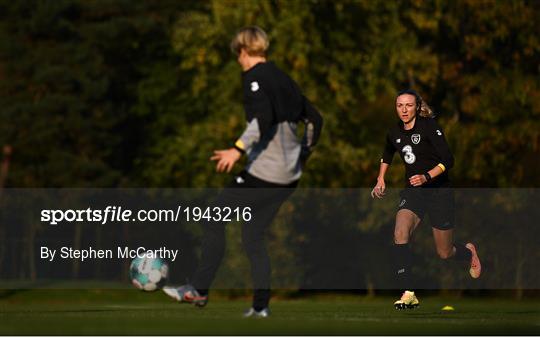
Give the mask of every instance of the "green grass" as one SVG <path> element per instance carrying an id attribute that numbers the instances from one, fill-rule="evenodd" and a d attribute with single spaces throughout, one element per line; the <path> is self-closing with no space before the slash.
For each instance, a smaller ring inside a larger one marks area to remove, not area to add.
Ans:
<path id="1" fill-rule="evenodd" d="M 243 319 L 240 314 L 249 304 L 248 300 L 213 299 L 206 308 L 200 309 L 171 301 L 161 292 L 146 293 L 135 290 L 56 290 L 26 291 L 22 290 L 16 292 L 0 291 L 0 335 L 298 335 L 303 334 L 320 335 L 495 335 L 540 334 L 540 300 L 515 301 L 506 299 L 468 298 L 421 298 L 421 307 L 415 310 L 397 311 L 392 308 L 393 299 L 382 297 L 324 296 L 297 300 L 272 300 L 272 317 L 268 319 Z M 456 311 L 446 312 L 439 310 L 446 304 L 454 305 Z"/>

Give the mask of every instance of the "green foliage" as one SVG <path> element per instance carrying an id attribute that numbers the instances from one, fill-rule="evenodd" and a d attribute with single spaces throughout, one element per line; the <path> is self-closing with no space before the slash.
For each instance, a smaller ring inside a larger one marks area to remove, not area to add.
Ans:
<path id="1" fill-rule="evenodd" d="M 326 123 L 320 144 L 301 183 L 305 186 L 347 187 L 371 187 L 376 173 L 384 132 L 393 121 L 393 96 L 397 90 L 411 86 L 419 90 L 439 115 L 457 158 L 454 181 L 460 186 L 538 186 L 538 178 L 528 173 L 537 169 L 538 139 L 540 42 L 533 24 L 539 20 L 539 4 L 522 1 L 416 1 L 226 1 L 138 3 L 105 0 L 90 2 L 65 1 L 45 2 L 32 1 L 3 4 L 1 34 L 2 143 L 14 146 L 13 164 L 7 183 L 13 186 L 105 186 L 128 185 L 200 187 L 221 185 L 229 179 L 223 175 L 214 175 L 213 164 L 208 160 L 213 150 L 230 146 L 244 127 L 240 85 L 240 69 L 227 45 L 237 28 L 255 23 L 268 31 L 271 39 L 270 57 L 299 83 L 308 97 L 323 113 Z M 401 185 L 402 171 L 397 164 L 389 173 L 389 184 Z"/>
<path id="2" fill-rule="evenodd" d="M 131 112 L 140 73 L 138 67 L 159 55 L 163 39 L 153 43 L 153 36 L 164 36 L 163 23 L 159 19 L 147 18 L 145 12 L 152 10 L 151 6 L 132 6 L 129 1 L 111 3 L 106 1 L 90 2 L 57 1 L 53 2 L 30 1 L 6 5 L 2 17 L 0 66 L 3 72 L 0 79 L 2 114 L 0 143 L 12 145 L 13 149 L 12 167 L 8 177 L 8 185 L 22 187 L 106 187 L 127 184 L 132 180 L 130 173 L 134 155 L 138 153 L 138 141 L 143 125 L 141 120 Z"/>
<path id="3" fill-rule="evenodd" d="M 538 101 L 538 42 L 531 22 L 539 15 L 537 5 L 516 1 L 507 3 L 463 1 L 457 2 L 395 2 L 351 1 L 329 2 L 282 1 L 243 2 L 209 1 L 196 10 L 182 11 L 172 27 L 172 45 L 179 60 L 174 72 L 179 80 L 178 93 L 172 97 L 155 97 L 154 112 L 171 128 L 170 122 L 177 121 L 173 133 L 164 133 L 157 123 L 157 140 L 141 160 L 145 181 L 155 185 L 210 186 L 222 184 L 227 178 L 212 175 L 212 164 L 206 161 L 213 149 L 230 146 L 244 126 L 240 101 L 240 70 L 228 48 L 229 41 L 239 27 L 256 24 L 267 30 L 271 38 L 270 58 L 293 77 L 323 114 L 326 122 L 321 142 L 301 183 L 305 186 L 347 187 L 372 186 L 385 131 L 393 122 L 393 95 L 399 88 L 416 87 L 433 106 L 447 132 L 459 164 L 454 171 L 457 185 L 480 186 L 536 186 L 539 180 L 526 174 L 530 161 L 508 161 L 538 153 L 538 108 L 534 103 Z M 389 180 L 392 185 L 401 185 L 402 171 L 396 164 L 391 170 Z M 172 101 L 177 108 L 162 112 Z M 507 177 L 509 172 L 522 173 Z M 168 81 L 163 88 L 171 88 Z"/>

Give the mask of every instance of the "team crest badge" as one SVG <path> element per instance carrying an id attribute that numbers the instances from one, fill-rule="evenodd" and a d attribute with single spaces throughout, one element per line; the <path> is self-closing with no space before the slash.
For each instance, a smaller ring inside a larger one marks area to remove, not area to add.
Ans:
<path id="1" fill-rule="evenodd" d="M 412 140 L 413 144 L 419 144 L 421 139 L 421 138 L 420 134 L 413 134 L 411 137 L 411 142 Z"/>

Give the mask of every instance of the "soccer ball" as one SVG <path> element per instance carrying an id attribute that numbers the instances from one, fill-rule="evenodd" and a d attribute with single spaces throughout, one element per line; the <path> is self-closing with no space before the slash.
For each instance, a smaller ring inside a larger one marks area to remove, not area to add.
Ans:
<path id="1" fill-rule="evenodd" d="M 154 291 L 161 288 L 165 285 L 168 275 L 168 265 L 162 258 L 139 257 L 131 261 L 130 270 L 130 277 L 132 284 L 137 288 L 146 291 Z"/>

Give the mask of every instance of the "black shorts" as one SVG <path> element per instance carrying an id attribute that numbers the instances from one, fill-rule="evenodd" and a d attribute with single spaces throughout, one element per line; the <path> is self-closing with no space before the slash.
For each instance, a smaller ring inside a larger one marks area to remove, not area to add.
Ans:
<path id="1" fill-rule="evenodd" d="M 400 200 L 398 210 L 405 209 L 413 211 L 421 220 L 428 214 L 433 228 L 444 230 L 453 229 L 455 221 L 454 212 L 455 208 L 454 193 L 452 189 L 447 187 L 443 188 L 406 188 L 400 192 Z"/>

